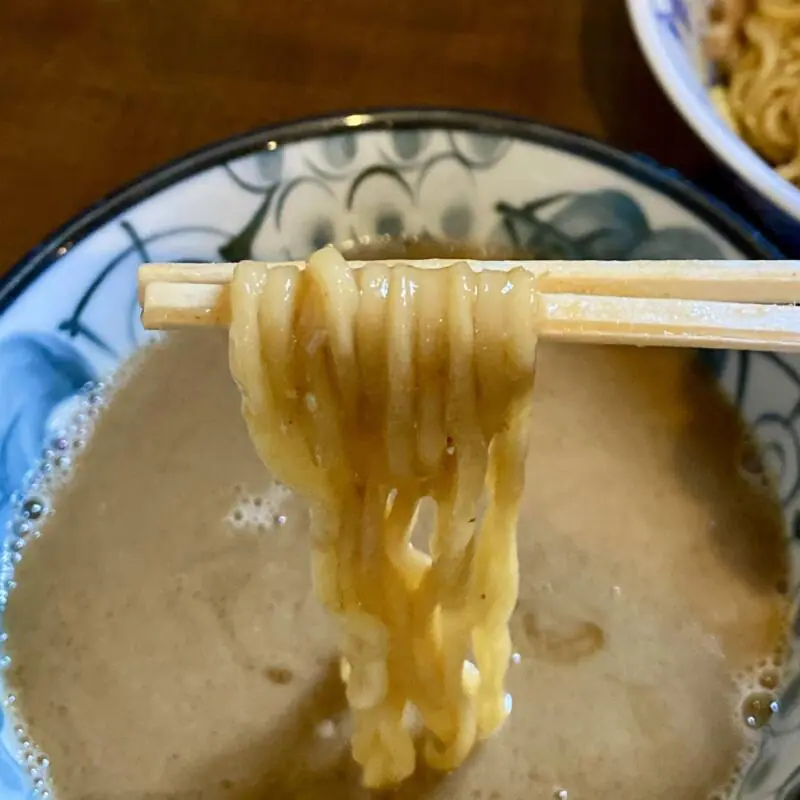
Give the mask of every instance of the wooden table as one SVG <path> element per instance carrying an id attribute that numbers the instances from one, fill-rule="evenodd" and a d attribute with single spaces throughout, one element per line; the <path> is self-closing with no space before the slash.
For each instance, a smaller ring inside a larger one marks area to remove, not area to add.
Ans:
<path id="1" fill-rule="evenodd" d="M 648 153 L 698 179 L 715 181 L 712 159 L 667 103 L 645 66 L 627 23 L 623 0 L 207 0 L 0 0 L 0 273 L 67 218 L 123 182 L 187 150 L 252 127 L 304 115 L 356 107 L 408 105 L 447 105 L 506 111 L 589 133 L 623 147 Z"/>

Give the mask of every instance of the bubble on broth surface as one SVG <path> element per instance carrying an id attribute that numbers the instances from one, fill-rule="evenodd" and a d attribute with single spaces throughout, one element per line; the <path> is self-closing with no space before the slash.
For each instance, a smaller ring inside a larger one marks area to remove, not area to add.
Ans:
<path id="1" fill-rule="evenodd" d="M 3 543 L 0 565 L 0 611 L 6 605 L 8 592 L 15 587 L 11 574 L 21 559 L 27 545 L 41 535 L 41 527 L 45 520 L 53 514 L 53 495 L 71 479 L 78 452 L 83 449 L 92 433 L 99 412 L 108 402 L 118 381 L 113 386 L 102 383 L 89 383 L 75 396 L 61 404 L 51 419 L 51 425 L 54 429 L 43 449 L 38 462 L 24 477 L 21 488 L 11 496 L 11 512 L 5 527 L 7 535 Z"/>
<path id="2" fill-rule="evenodd" d="M 777 689 L 781 682 L 781 671 L 777 668 L 768 664 L 760 669 L 758 679 L 760 686 L 766 689 L 773 690 Z"/>
<path id="3" fill-rule="evenodd" d="M 32 796 L 37 800 L 46 800 L 54 796 L 54 790 L 51 782 L 49 758 L 31 739 L 24 725 L 17 723 L 12 730 L 17 744 L 16 755 L 17 761 L 28 774 L 32 791 Z"/>
<path id="4" fill-rule="evenodd" d="M 780 707 L 777 695 L 770 691 L 757 691 L 749 694 L 744 698 L 741 708 L 742 719 L 747 727 L 754 730 L 761 728 L 768 724 L 773 714 L 778 713 Z"/>
<path id="5" fill-rule="evenodd" d="M 765 658 L 758 662 L 752 670 L 734 675 L 734 684 L 739 695 L 737 723 L 751 734 L 769 724 L 773 715 L 779 712 L 780 706 L 779 694 L 785 678 L 784 670 L 780 667 L 780 653 L 774 658 Z M 747 753 L 742 757 L 747 761 Z"/>
<path id="6" fill-rule="evenodd" d="M 291 496 L 291 492 L 285 485 L 273 481 L 264 491 L 250 494 L 241 490 L 234 504 L 225 516 L 225 522 L 236 529 L 246 529 L 264 531 L 285 525 L 287 521 L 285 510 L 286 505 Z"/>

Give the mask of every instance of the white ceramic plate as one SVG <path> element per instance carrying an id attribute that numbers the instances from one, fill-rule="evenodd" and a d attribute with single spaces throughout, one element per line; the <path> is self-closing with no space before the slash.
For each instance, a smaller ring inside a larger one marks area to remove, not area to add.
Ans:
<path id="1" fill-rule="evenodd" d="M 405 111 L 349 115 L 296 123 L 249 134 L 203 149 L 145 177 L 73 220 L 16 266 L 0 287 L 0 522 L 7 524 L 0 568 L 0 612 L 13 586 L 13 566 L 31 536 L 36 520 L 21 529 L 11 519 L 30 497 L 28 472 L 58 435 L 65 408 L 87 382 L 101 379 L 144 340 L 136 305 L 135 270 L 142 261 L 269 259 L 302 256 L 327 241 L 426 232 L 442 238 L 511 243 L 550 257 L 616 259 L 645 258 L 775 257 L 774 251 L 754 231 L 671 172 L 582 137 L 519 120 L 452 111 Z M 716 354 L 711 365 L 753 426 L 778 477 L 790 536 L 800 535 L 800 362 L 766 354 Z M 783 712 L 766 733 L 761 757 L 749 773 L 741 796 L 761 800 L 788 797 L 800 759 L 800 688 L 792 685 Z M 14 719 L 14 702 L 0 686 L 0 697 L 5 697 L 0 760 L 0 800 L 40 797 L 49 792 L 46 763 L 33 751 Z"/>

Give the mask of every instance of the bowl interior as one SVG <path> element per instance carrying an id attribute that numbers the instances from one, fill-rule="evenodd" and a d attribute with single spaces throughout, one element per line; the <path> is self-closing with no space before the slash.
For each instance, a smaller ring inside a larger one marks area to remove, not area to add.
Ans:
<path id="1" fill-rule="evenodd" d="M 775 253 L 752 232 L 671 173 L 583 138 L 518 121 L 454 112 L 386 112 L 307 122 L 241 137 L 212 147 L 150 175 L 75 220 L 18 266 L 0 290 L 0 519 L 6 523 L 0 594 L 2 608 L 12 587 L 14 552 L 22 535 L 10 522 L 14 507 L 24 502 L 32 468 L 57 433 L 73 400 L 87 382 L 101 380 L 146 339 L 139 323 L 134 275 L 142 261 L 202 261 L 298 258 L 326 242 L 426 235 L 446 240 L 518 247 L 552 259 L 765 258 Z M 788 532 L 800 536 L 800 360 L 769 354 L 715 354 L 712 367 L 753 428 L 778 479 Z M 792 782 L 800 750 L 800 686 L 791 686 L 780 721 L 765 735 L 762 755 L 745 782 L 742 797 L 773 798 Z M 5 707 L 0 752 L 0 798 L 45 797 L 47 774 L 14 722 L 14 699 L 0 688 Z"/>

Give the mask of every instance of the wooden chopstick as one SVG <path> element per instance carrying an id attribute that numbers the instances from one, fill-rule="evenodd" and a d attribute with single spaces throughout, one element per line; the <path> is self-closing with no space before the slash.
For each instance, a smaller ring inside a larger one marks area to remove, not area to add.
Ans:
<path id="1" fill-rule="evenodd" d="M 476 271 L 489 269 L 506 271 L 514 267 L 522 267 L 537 276 L 537 287 L 544 293 L 570 293 L 625 297 L 664 298 L 770 303 L 800 303 L 800 262 L 782 261 L 580 261 L 483 261 L 456 259 L 432 259 L 422 260 L 390 259 L 379 262 L 388 266 L 403 264 L 421 268 L 441 268 L 457 263 L 466 263 Z M 180 264 L 155 263 L 142 265 L 138 273 L 139 302 L 143 304 L 145 287 L 153 281 L 188 284 L 223 285 L 230 283 L 236 265 L 231 263 L 203 264 Z M 347 261 L 351 268 L 358 269 L 371 262 Z M 306 262 L 283 262 L 303 269 Z"/>
<path id="2" fill-rule="evenodd" d="M 146 284 L 143 291 L 143 298 L 140 302 L 142 309 L 141 315 L 143 326 L 147 329 L 159 330 L 180 327 L 228 327 L 230 320 L 229 284 L 189 284 L 158 281 Z"/>
<path id="3" fill-rule="evenodd" d="M 800 306 L 713 301 L 608 297 L 559 294 L 541 296 L 539 334 L 542 339 L 577 343 L 616 344 L 648 346 L 698 347 L 716 349 L 769 350 L 783 352 L 800 352 Z"/>
<path id="4" fill-rule="evenodd" d="M 800 265 L 789 262 L 484 262 L 467 262 L 476 269 L 507 269 L 520 265 L 538 275 L 537 288 L 541 289 L 537 323 L 540 339 L 605 344 L 659 345 L 800 352 L 800 308 L 789 304 L 800 301 Z M 153 264 L 139 268 L 139 286 L 144 327 L 156 329 L 192 326 L 227 326 L 230 321 L 229 286 L 235 265 Z M 384 262 L 435 268 L 449 265 L 455 260 L 399 261 Z M 348 262 L 357 269 L 366 262 Z"/>

